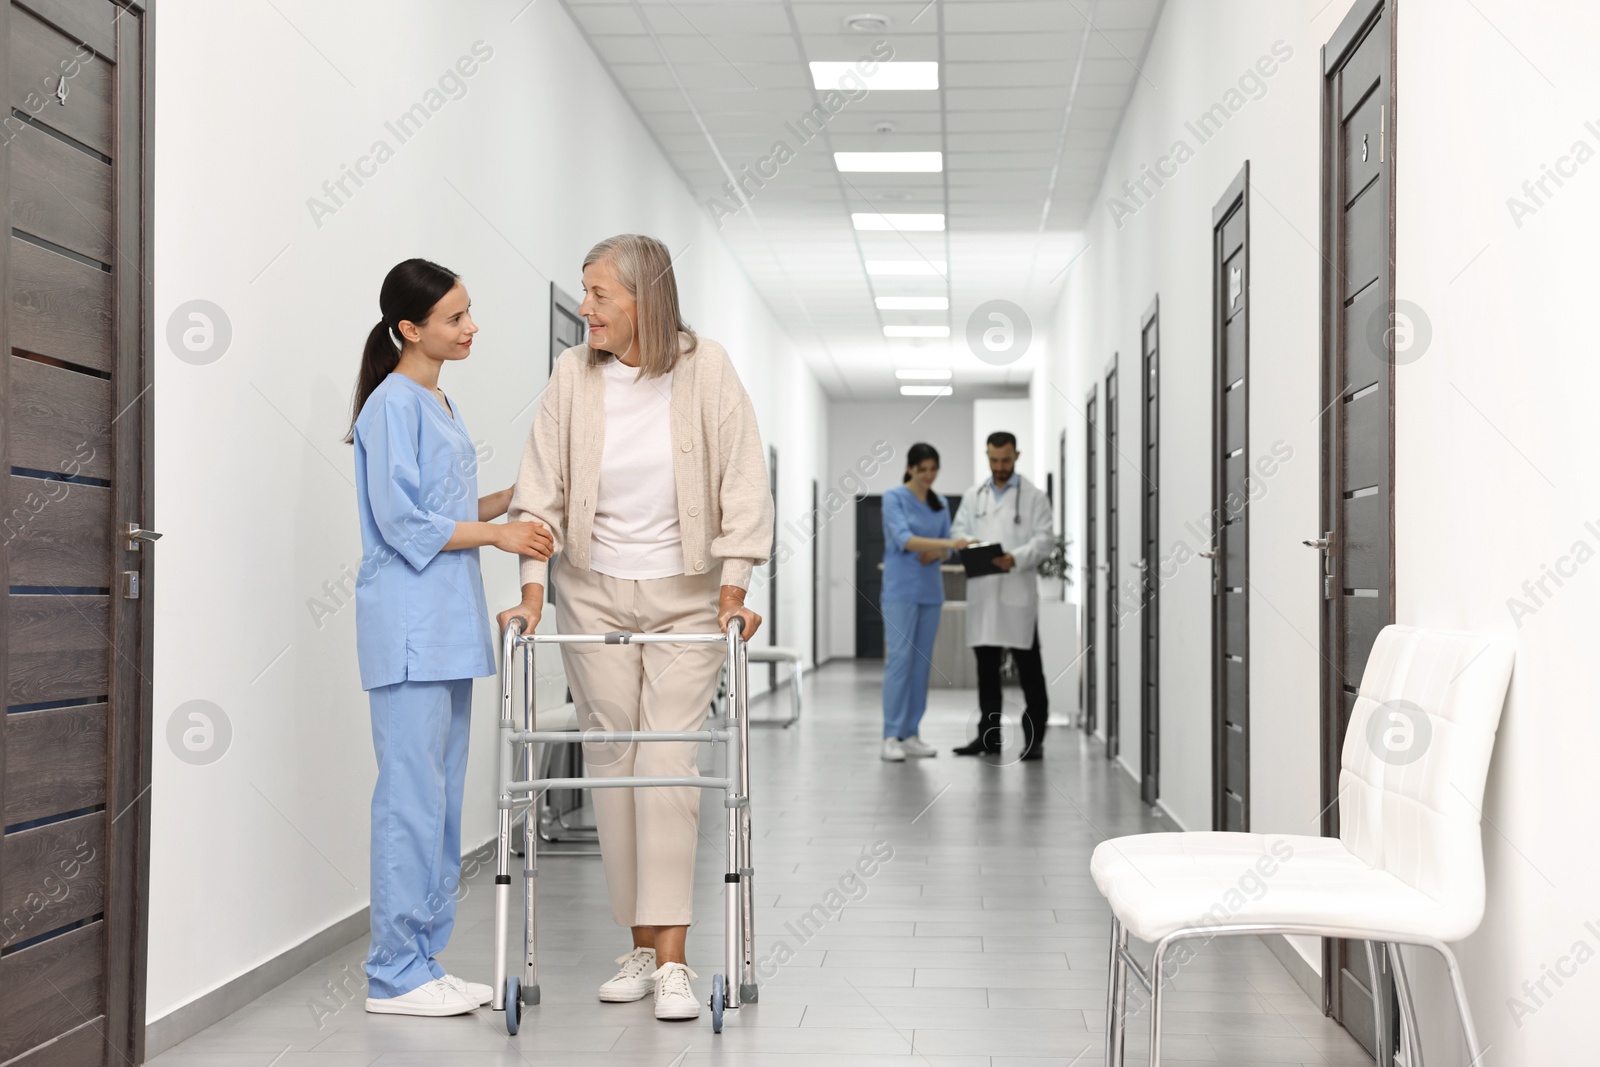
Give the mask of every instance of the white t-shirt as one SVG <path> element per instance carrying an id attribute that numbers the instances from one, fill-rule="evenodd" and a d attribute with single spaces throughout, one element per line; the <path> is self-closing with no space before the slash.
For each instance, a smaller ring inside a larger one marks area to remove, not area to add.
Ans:
<path id="1" fill-rule="evenodd" d="M 683 574 L 681 531 L 678 516 L 670 423 L 672 374 L 635 380 L 640 370 L 614 359 L 603 367 L 605 430 L 592 532 L 590 567 L 594 570 L 618 578 L 649 579 Z"/>

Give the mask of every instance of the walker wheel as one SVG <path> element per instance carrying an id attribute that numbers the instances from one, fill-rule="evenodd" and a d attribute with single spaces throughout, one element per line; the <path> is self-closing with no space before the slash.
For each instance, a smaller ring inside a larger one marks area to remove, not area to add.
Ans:
<path id="1" fill-rule="evenodd" d="M 713 975 L 712 986 L 711 1003 L 713 1032 L 719 1034 L 722 1030 L 725 999 L 724 992 L 724 976 L 720 973 Z"/>
<path id="2" fill-rule="evenodd" d="M 521 1001 L 519 985 L 519 979 L 513 975 L 506 979 L 505 1000 L 506 1027 L 509 1035 L 517 1035 L 519 1030 Z"/>

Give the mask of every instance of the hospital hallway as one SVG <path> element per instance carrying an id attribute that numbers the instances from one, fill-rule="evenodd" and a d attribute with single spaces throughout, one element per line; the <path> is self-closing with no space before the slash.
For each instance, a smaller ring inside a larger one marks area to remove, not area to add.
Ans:
<path id="1" fill-rule="evenodd" d="M 876 664 L 828 664 L 809 678 L 805 715 L 792 728 L 754 728 L 751 755 L 759 1003 L 730 1012 L 719 1036 L 704 1023 L 658 1023 L 649 1003 L 601 1004 L 594 995 L 628 938 L 610 922 L 598 858 L 541 854 L 539 923 L 541 1006 L 524 1008 L 521 1034 L 508 1038 L 501 1016 L 487 1009 L 450 1019 L 368 1016 L 361 1009 L 364 936 L 152 1061 L 150 1067 L 590 1067 L 702 1067 L 713 1063 L 752 1067 L 1059 1067 L 1102 1064 L 1109 912 L 1087 875 L 1089 853 L 1108 836 L 1174 829 L 1140 804 L 1136 784 L 1107 763 L 1101 747 L 1060 718 L 1050 726 L 1045 760 L 1023 763 L 952 756 L 948 749 L 968 738 L 975 690 L 934 689 L 923 735 L 942 749 L 936 758 L 891 765 L 876 756 L 881 719 Z M 1163 1063 L 1259 1067 L 1371 1063 L 1371 1057 L 1317 1007 L 1258 938 L 1213 940 L 1169 980 Z M 723 962 L 721 796 L 708 790 L 702 810 L 695 909 L 688 956 L 702 1001 Z M 491 858 L 466 884 L 454 938 L 440 960 L 456 975 L 489 982 L 493 926 Z M 860 856 L 892 855 L 847 888 L 854 901 L 839 909 L 828 906 Z M 1147 1014 L 1129 1017 L 1129 1062 L 1142 1062 Z M 782 691 L 752 703 L 756 720 L 788 709 Z M 1021 695 L 1008 686 L 1005 718 L 1015 730 Z M 521 943 L 520 910 L 512 904 L 512 962 Z"/>
<path id="2" fill-rule="evenodd" d="M 1559 0 L 0 0 L 0 211 L 0 859 L 0 1067 L 254 1067 L 489 1064 L 783 1067 L 1596 1067 L 1600 971 L 1600 475 L 1600 347 L 1588 313 L 1600 284 L 1600 1 Z M 521 858 L 496 871 L 503 825 L 539 793 L 539 997 L 524 982 Z M 757 1000 L 720 1015 L 726 892 L 747 884 Z M 715 763 L 740 743 L 704 711 L 729 660 L 752 713 L 752 796 Z M 725 865 L 728 812 L 749 811 L 754 864 Z M 699 847 L 684 820 L 691 745 L 701 745 Z M 1052 716 L 1041 760 L 1023 745 L 1028 704 Z M 1009 742 L 998 758 L 980 751 L 1000 692 Z M 496 674 L 521 653 L 535 663 L 509 697 Z M 579 745 L 641 746 L 617 760 L 582 760 Z M 514 716 L 531 687 L 541 718 L 533 739 Z M 564 758 L 512 769 L 534 743 Z"/>

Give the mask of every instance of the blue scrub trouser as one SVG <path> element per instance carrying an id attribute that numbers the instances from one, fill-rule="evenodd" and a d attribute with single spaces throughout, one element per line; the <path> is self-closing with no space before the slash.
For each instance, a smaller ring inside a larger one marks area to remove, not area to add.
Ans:
<path id="1" fill-rule="evenodd" d="M 468 748 L 472 679 L 441 681 L 406 681 L 370 690 L 371 720 L 379 771 L 371 811 L 371 945 L 366 964 L 370 998 L 400 996 L 447 973 L 435 958 L 448 942 L 454 924 L 461 867 L 460 825 Z"/>
<path id="2" fill-rule="evenodd" d="M 880 604 L 884 620 L 884 635 L 886 655 L 883 688 L 884 736 L 902 739 L 916 735 L 926 706 L 933 649 L 942 605 L 892 601 L 886 601 Z"/>

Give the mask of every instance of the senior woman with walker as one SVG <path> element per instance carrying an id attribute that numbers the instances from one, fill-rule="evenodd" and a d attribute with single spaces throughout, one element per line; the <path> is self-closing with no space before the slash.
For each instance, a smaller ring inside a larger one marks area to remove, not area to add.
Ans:
<path id="1" fill-rule="evenodd" d="M 587 343 L 562 352 L 536 414 L 508 513 L 513 521 L 538 521 L 550 528 L 561 561 L 554 593 L 560 632 L 724 632 L 734 617 L 742 618 L 744 639 L 752 639 L 762 619 L 742 603 L 754 568 L 770 555 L 774 514 L 755 411 L 724 348 L 683 324 L 670 253 L 654 238 L 629 234 L 600 241 L 584 259 L 581 313 L 590 328 Z M 695 1019 L 700 1013 L 685 955 L 698 827 L 698 789 L 616 789 L 594 790 L 593 800 L 613 920 L 632 931 L 632 949 L 616 960 L 622 967 L 598 989 L 602 1002 L 635 1002 L 653 993 L 657 1019 Z M 561 644 L 561 655 L 582 728 L 612 731 L 694 731 L 702 729 L 724 660 L 721 645 Z M 598 776 L 695 776 L 694 742 L 608 743 L 583 745 L 587 773 Z M 522 603 L 497 617 L 502 630 L 517 616 L 531 633 L 541 620 L 547 563 L 526 557 L 521 566 Z"/>

